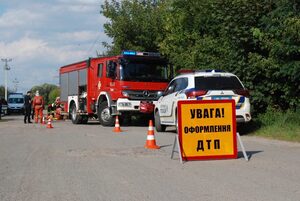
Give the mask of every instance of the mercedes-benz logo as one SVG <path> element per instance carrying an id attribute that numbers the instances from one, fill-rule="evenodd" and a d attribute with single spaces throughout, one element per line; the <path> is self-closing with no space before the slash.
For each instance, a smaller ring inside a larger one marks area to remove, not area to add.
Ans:
<path id="1" fill-rule="evenodd" d="M 143 91 L 143 95 L 146 97 L 149 97 L 150 95 L 149 91 Z"/>

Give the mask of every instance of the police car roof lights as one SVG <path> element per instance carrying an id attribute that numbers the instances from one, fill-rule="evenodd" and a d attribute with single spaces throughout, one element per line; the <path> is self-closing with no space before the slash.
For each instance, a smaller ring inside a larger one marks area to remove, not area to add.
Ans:
<path id="1" fill-rule="evenodd" d="M 182 69 L 178 70 L 179 75 L 180 74 L 195 73 L 199 72 L 210 73 L 218 73 L 225 72 L 227 71 L 216 69 L 206 69 L 202 70 L 186 69 Z"/>
<path id="2" fill-rule="evenodd" d="M 122 55 L 127 56 L 147 56 L 156 57 L 160 57 L 160 53 L 156 52 L 143 52 L 128 50 L 126 50 L 122 52 Z"/>
<path id="3" fill-rule="evenodd" d="M 222 72 L 226 72 L 224 70 L 216 69 L 206 69 L 204 70 L 199 70 L 196 72 L 210 72 L 215 73 Z"/>
<path id="4" fill-rule="evenodd" d="M 179 71 L 178 69 L 178 74 L 184 74 L 191 73 L 195 73 L 195 70 L 191 69 L 180 69 Z"/>

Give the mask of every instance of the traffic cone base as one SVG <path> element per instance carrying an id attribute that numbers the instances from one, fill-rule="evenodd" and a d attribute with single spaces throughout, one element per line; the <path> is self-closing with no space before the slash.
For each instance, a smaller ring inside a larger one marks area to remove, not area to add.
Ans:
<path id="1" fill-rule="evenodd" d="M 50 117 L 48 120 L 47 127 L 48 128 L 53 128 Z"/>
<path id="2" fill-rule="evenodd" d="M 149 143 L 147 142 L 144 147 L 148 149 L 160 149 L 160 146 L 156 145 L 155 141 L 154 143 Z"/>
<path id="3" fill-rule="evenodd" d="M 113 132 L 122 132 L 121 128 L 120 127 L 118 116 L 116 116 L 115 125 Z"/>
<path id="4" fill-rule="evenodd" d="M 44 115 L 42 118 L 42 124 L 46 124 Z"/>
<path id="5" fill-rule="evenodd" d="M 158 149 L 161 147 L 157 145 L 156 146 L 156 142 L 155 138 L 154 133 L 153 123 L 151 119 L 149 122 L 149 126 L 148 131 L 147 138 L 145 146 L 145 148 L 152 149 Z"/>

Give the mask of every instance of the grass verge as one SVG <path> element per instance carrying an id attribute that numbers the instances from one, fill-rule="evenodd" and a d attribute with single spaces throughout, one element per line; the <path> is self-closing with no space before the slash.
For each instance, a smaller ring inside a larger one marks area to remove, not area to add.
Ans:
<path id="1" fill-rule="evenodd" d="M 251 135 L 260 136 L 273 139 L 283 140 L 287 141 L 300 142 L 300 110 L 294 111 L 284 111 L 286 112 L 272 110 L 270 109 L 265 113 L 260 115 L 256 118 L 248 125 L 246 131 L 244 131 L 244 134 L 247 133 Z"/>

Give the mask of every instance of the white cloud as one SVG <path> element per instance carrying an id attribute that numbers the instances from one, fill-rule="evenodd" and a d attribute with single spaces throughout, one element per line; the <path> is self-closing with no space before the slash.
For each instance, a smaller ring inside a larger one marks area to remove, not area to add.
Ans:
<path id="1" fill-rule="evenodd" d="M 75 45 L 69 46 L 62 46 L 52 47 L 46 42 L 40 39 L 35 39 L 26 37 L 8 44 L 0 43 L 0 53 L 3 57 L 7 57 L 14 58 L 19 62 L 26 62 L 31 61 L 32 63 L 31 65 L 33 68 L 36 63 L 37 65 L 37 61 L 56 61 L 60 63 L 63 62 L 67 62 L 71 60 L 71 58 L 82 58 L 86 54 L 86 50 L 78 49 Z"/>
<path id="2" fill-rule="evenodd" d="M 112 41 L 104 34 L 102 26 L 107 19 L 99 13 L 101 4 L 104 0 L 55 0 L 51 1 L 29 0 L 24 1 L 14 0 L 0 0 L 0 58 L 11 58 L 14 60 L 9 63 L 12 69 L 8 72 L 9 82 L 9 88 L 13 88 L 12 80 L 16 78 L 19 82 L 19 89 L 24 92 L 35 85 L 46 83 L 57 84 L 58 69 L 61 66 L 83 60 L 96 55 L 96 49 L 100 52 L 105 51 L 101 44 L 102 41 Z M 3 65 L 3 61 L 0 64 L 0 85 L 3 85 Z"/>
<path id="3" fill-rule="evenodd" d="M 103 4 L 104 0 L 58 0 L 56 6 L 56 8 L 62 10 L 66 10 L 74 12 L 88 12 L 95 11 L 96 9 L 100 10 L 100 5 Z"/>
<path id="4" fill-rule="evenodd" d="M 104 2 L 104 0 L 58 0 L 58 2 L 69 3 L 73 3 L 78 4 L 76 3 L 87 4 L 92 4 L 102 2 Z"/>
<path id="5" fill-rule="evenodd" d="M 58 37 L 63 40 L 69 40 L 82 42 L 80 41 L 86 41 L 95 40 L 95 39 L 99 34 L 99 32 L 91 31 L 80 31 L 76 32 L 70 32 L 62 33 L 58 34 Z"/>
<path id="6" fill-rule="evenodd" d="M 12 58 L 13 60 L 8 65 L 12 68 L 8 73 L 9 84 L 9 88 L 13 88 L 12 80 L 16 78 L 19 82 L 19 90 L 25 91 L 31 88 L 32 86 L 41 84 L 46 83 L 58 84 L 57 76 L 59 67 L 64 65 L 86 59 L 85 57 L 87 53 L 87 47 L 80 47 L 80 49 L 74 45 L 62 46 L 49 46 L 49 44 L 41 39 L 35 39 L 26 37 L 19 40 L 9 43 L 0 43 L 0 54 L 2 58 Z M 2 68 L 0 78 L 3 77 Z M 4 85 L 1 82 L 0 85 Z"/>
<path id="7" fill-rule="evenodd" d="M 42 16 L 38 13 L 29 11 L 30 10 L 22 9 L 11 9 L 13 10 L 9 10 L 6 12 L 1 16 L 0 17 L 0 28 L 7 28 L 19 26 L 27 26 L 29 22 L 30 23 L 34 23 L 37 20 L 41 20 Z"/>

